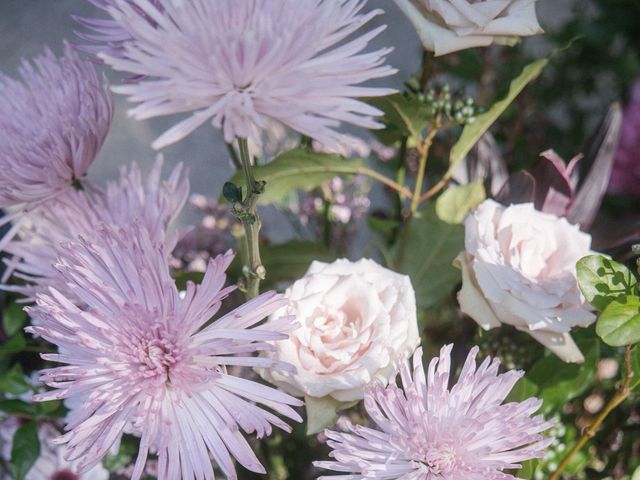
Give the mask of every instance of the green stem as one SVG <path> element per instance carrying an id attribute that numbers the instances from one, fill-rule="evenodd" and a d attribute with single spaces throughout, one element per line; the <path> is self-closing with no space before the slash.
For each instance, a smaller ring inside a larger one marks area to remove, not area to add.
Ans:
<path id="1" fill-rule="evenodd" d="M 232 144 L 228 143 L 225 143 L 226 146 L 231 159 L 236 169 L 236 170 L 240 170 L 242 167 L 241 163 L 234 149 Z"/>
<path id="2" fill-rule="evenodd" d="M 370 168 L 366 167 L 358 167 L 355 169 L 344 169 L 342 170 L 338 168 L 334 171 L 339 172 L 343 171 L 346 172 L 352 171 L 356 173 L 368 176 L 382 183 L 396 191 L 401 195 L 407 198 L 412 198 L 412 192 L 404 186 L 398 183 L 378 172 Z"/>
<path id="3" fill-rule="evenodd" d="M 257 213 L 257 203 L 259 194 L 264 190 L 264 182 L 257 182 L 254 178 L 247 140 L 243 138 L 238 138 L 238 142 L 240 155 L 240 160 L 245 177 L 247 188 L 246 196 L 242 203 L 239 216 L 244 228 L 248 255 L 246 295 L 248 299 L 255 298 L 259 293 L 260 281 L 264 279 L 266 275 L 266 270 L 262 264 L 260 256 L 259 245 L 259 232 L 261 225 L 260 219 Z"/>
<path id="4" fill-rule="evenodd" d="M 418 145 L 419 157 L 419 164 L 414 191 L 412 196 L 411 209 L 411 213 L 414 214 L 417 210 L 424 180 L 426 165 L 429 153 L 433 140 L 438 132 L 438 128 L 434 126 L 429 132 L 426 138 Z"/>
<path id="5" fill-rule="evenodd" d="M 623 380 L 619 387 L 614 395 L 594 420 L 586 427 L 578 440 L 571 450 L 566 454 L 556 469 L 549 478 L 549 480 L 558 480 L 563 472 L 570 463 L 572 457 L 584 447 L 596 434 L 600 426 L 612 411 L 626 400 L 629 395 L 631 390 L 630 385 L 634 375 L 631 364 L 631 353 L 633 346 L 630 345 L 626 347 L 624 359 L 625 369 Z"/>

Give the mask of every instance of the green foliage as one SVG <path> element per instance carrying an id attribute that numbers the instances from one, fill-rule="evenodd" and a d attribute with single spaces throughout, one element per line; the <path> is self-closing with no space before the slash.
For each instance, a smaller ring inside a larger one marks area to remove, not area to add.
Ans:
<path id="1" fill-rule="evenodd" d="M 588 390 L 593 383 L 600 354 L 600 344 L 589 330 L 575 332 L 574 337 L 578 346 L 584 355 L 585 361 L 581 364 L 566 363 L 553 354 L 549 354 L 536 362 L 525 377 L 539 387 L 538 397 L 543 400 L 543 411 L 548 412 L 556 409 Z"/>
<path id="2" fill-rule="evenodd" d="M 18 332 L 6 342 L 0 345 L 0 358 L 4 354 L 8 355 L 16 353 L 23 351 L 26 346 L 26 340 L 22 332 Z"/>
<path id="3" fill-rule="evenodd" d="M 267 277 L 264 283 L 267 287 L 272 287 L 278 283 L 297 280 L 302 277 L 313 261 L 318 261 L 329 262 L 335 260 L 335 256 L 325 247 L 319 243 L 307 241 L 292 241 L 275 245 L 265 245 L 261 246 L 261 253 L 262 261 L 267 270 Z"/>
<path id="4" fill-rule="evenodd" d="M 2 313 L 2 326 L 4 331 L 7 336 L 11 337 L 20 331 L 26 323 L 27 318 L 26 314 L 23 310 L 23 305 L 12 303 L 5 308 Z"/>
<path id="5" fill-rule="evenodd" d="M 541 480 L 548 479 L 550 474 L 554 472 L 560 462 L 565 456 L 569 448 L 574 445 L 580 434 L 571 422 L 562 423 L 559 418 L 555 419 L 559 422 L 547 432 L 548 435 L 556 439 L 548 448 L 543 459 L 533 477 L 536 480 Z M 584 469 L 590 457 L 585 448 L 574 455 L 565 470 L 565 473 L 577 473 Z"/>
<path id="6" fill-rule="evenodd" d="M 535 474 L 538 468 L 539 460 L 529 460 L 522 463 L 522 468 L 517 471 L 517 478 L 528 480 L 531 480 L 535 478 Z"/>
<path id="7" fill-rule="evenodd" d="M 461 224 L 468 212 L 482 202 L 486 197 L 485 189 L 481 182 L 475 182 L 466 185 L 456 186 L 448 189 L 437 199 L 435 208 L 437 216 L 446 223 L 455 224 Z"/>
<path id="8" fill-rule="evenodd" d="M 306 429 L 307 435 L 313 435 L 318 433 L 329 427 L 334 425 L 338 417 L 338 409 L 341 407 L 342 403 L 329 396 L 319 398 L 305 396 L 306 423 Z"/>
<path id="9" fill-rule="evenodd" d="M 293 281 L 303 276 L 313 260 L 328 262 L 335 260 L 335 255 L 322 244 L 316 242 L 295 240 L 276 245 L 264 243 L 260 244 L 261 260 L 267 271 L 267 275 L 261 286 L 265 288 L 272 288 L 282 282 Z M 199 284 L 204 276 L 203 272 L 182 272 L 176 275 L 176 283 L 179 289 L 185 289 L 188 281 Z M 232 282 L 242 275 L 242 261 L 237 255 L 227 271 L 227 277 Z"/>
<path id="10" fill-rule="evenodd" d="M 198 272 L 192 271 L 190 272 L 178 272 L 175 276 L 175 281 L 176 285 L 179 290 L 185 290 L 187 286 L 188 282 L 192 282 L 196 284 L 200 284 L 204 276 L 204 272 Z"/>
<path id="11" fill-rule="evenodd" d="M 536 395 L 538 391 L 538 385 L 531 380 L 525 376 L 519 379 L 507 397 L 504 403 L 513 402 L 521 402 L 527 399 Z"/>
<path id="12" fill-rule="evenodd" d="M 18 395 L 28 391 L 32 388 L 25 377 L 23 370 L 19 364 L 14 364 L 10 369 L 4 372 L 0 371 L 0 394 L 5 393 L 9 393 L 13 395 Z"/>
<path id="13" fill-rule="evenodd" d="M 21 400 L 15 399 L 5 399 L 0 401 L 0 411 L 10 415 L 18 415 L 31 418 L 36 418 L 39 414 L 38 405 L 34 403 L 28 403 Z"/>
<path id="14" fill-rule="evenodd" d="M 479 115 L 477 115 L 474 122 L 465 126 L 460 137 L 451 150 L 449 160 L 452 168 L 465 158 L 465 157 L 484 134 L 502 114 L 529 83 L 539 77 L 543 70 L 557 53 L 569 47 L 573 41 L 570 41 L 566 46 L 554 51 L 544 58 L 535 61 L 526 66 L 518 76 L 511 81 L 507 93 L 504 98 L 496 102 L 483 113 Z"/>
<path id="15" fill-rule="evenodd" d="M 131 436 L 125 435 L 121 441 L 119 449 L 117 453 L 108 453 L 105 457 L 103 463 L 106 469 L 111 472 L 115 472 L 126 467 L 132 463 L 135 458 L 136 458 L 139 446 L 139 442 L 137 438 Z"/>
<path id="16" fill-rule="evenodd" d="M 60 401 L 56 401 L 30 403 L 17 399 L 0 399 L 0 412 L 3 412 L 9 415 L 17 415 L 26 418 L 40 420 L 53 417 L 64 416 L 64 410 Z"/>
<path id="17" fill-rule="evenodd" d="M 623 295 L 610 302 L 603 311 L 598 319 L 596 326 L 596 332 L 602 339 L 606 343 L 611 346 L 620 346 L 631 345 L 640 342 L 640 297 L 633 295 Z"/>
<path id="18" fill-rule="evenodd" d="M 39 456 L 40 452 L 40 444 L 38 436 L 38 428 L 36 422 L 32 421 L 20 426 L 16 431 L 13 438 L 13 442 L 11 452 L 11 460 L 10 467 L 14 480 L 23 480 L 34 464 Z"/>
<path id="19" fill-rule="evenodd" d="M 437 304 L 452 291 L 454 287 L 460 280 L 460 272 L 451 265 L 456 256 L 464 247 L 464 228 L 460 225 L 447 223 L 438 218 L 434 204 L 430 204 L 420 212 L 420 217 L 414 218 L 403 227 L 396 248 L 395 265 L 397 270 L 410 276 L 414 288 L 416 292 L 417 302 L 420 307 L 426 308 Z"/>
<path id="20" fill-rule="evenodd" d="M 576 266 L 578 283 L 581 290 L 587 301 L 596 308 L 602 312 L 610 302 L 626 295 L 633 295 L 636 290 L 637 280 L 630 270 L 622 264 L 601 255 L 590 255 L 579 260 Z"/>
<path id="21" fill-rule="evenodd" d="M 269 204 L 281 200 L 291 193 L 297 190 L 308 191 L 320 186 L 337 176 L 348 177 L 358 173 L 364 165 L 363 160 L 351 160 L 337 154 L 315 153 L 306 149 L 300 148 L 286 152 L 264 166 L 257 166 L 252 169 L 256 180 L 266 182 L 265 190 L 258 198 L 258 204 Z M 228 183 L 237 185 L 245 182 L 243 173 L 238 171 Z"/>
<path id="22" fill-rule="evenodd" d="M 423 104 L 418 97 L 414 95 L 397 93 L 389 96 L 366 99 L 368 103 L 381 110 L 384 114 L 380 120 L 385 124 L 385 129 L 374 132 L 384 143 L 390 144 L 401 139 L 403 137 L 412 137 L 417 141 L 422 137 L 422 133 L 430 122 L 433 116 L 427 105 Z"/>
<path id="23" fill-rule="evenodd" d="M 242 189 L 235 184 L 231 182 L 225 182 L 223 186 L 223 196 L 229 203 L 233 204 L 242 203 Z"/>

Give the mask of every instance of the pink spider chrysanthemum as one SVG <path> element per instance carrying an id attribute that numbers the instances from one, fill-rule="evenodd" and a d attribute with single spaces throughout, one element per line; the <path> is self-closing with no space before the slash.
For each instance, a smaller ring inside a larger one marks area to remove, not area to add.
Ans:
<path id="1" fill-rule="evenodd" d="M 552 439 L 546 439 L 540 434 L 552 425 L 540 416 L 530 417 L 542 405 L 540 400 L 532 397 L 522 402 L 502 403 L 523 372 L 515 371 L 498 374 L 499 360 L 486 358 L 479 367 L 474 362 L 479 349 L 475 346 L 469 354 L 456 383 L 449 389 L 452 344 L 441 349 L 439 358 L 435 358 L 430 362 L 426 377 L 422 363 L 422 352 L 420 348 L 414 354 L 412 371 L 409 359 L 398 369 L 402 387 L 398 386 L 394 377 L 386 387 L 379 382 L 372 383 L 365 392 L 365 408 L 378 429 L 349 425 L 349 434 L 327 430 L 328 444 L 333 450 L 329 455 L 336 460 L 315 462 L 316 466 L 345 474 L 321 477 L 319 480 L 360 480 L 364 479 L 399 480 L 511 480 L 518 478 L 504 471 L 519 468 L 522 461 L 541 457 Z"/>
<path id="2" fill-rule="evenodd" d="M 107 28 L 115 38 L 131 38 L 119 44 L 116 52 L 108 43 L 99 57 L 115 69 L 133 74 L 138 80 L 112 89 L 128 96 L 130 101 L 140 103 L 129 112 L 135 118 L 142 119 L 171 114 L 193 112 L 190 116 L 167 131 L 153 143 L 154 148 L 162 148 L 180 140 L 207 121 L 222 129 L 227 143 L 237 137 L 248 138 L 267 127 L 269 118 L 278 121 L 329 146 L 338 147 L 340 134 L 334 130 L 342 121 L 370 129 L 382 126 L 373 118 L 382 113 L 358 98 L 390 94 L 392 89 L 359 86 L 362 82 L 394 74 L 395 70 L 384 64 L 388 48 L 365 53 L 368 43 L 386 27 L 381 26 L 354 38 L 348 38 L 382 11 L 378 10 L 363 13 L 366 0 L 158 0 L 109 0 L 107 10 L 121 30 Z"/>
<path id="3" fill-rule="evenodd" d="M 106 190 L 83 191 L 71 190 L 39 208 L 23 226 L 18 236 L 6 244 L 5 251 L 13 256 L 4 260 L 8 267 L 2 279 L 5 283 L 12 274 L 24 282 L 16 285 L 0 285 L 3 290 L 18 292 L 26 296 L 26 301 L 32 301 L 36 293 L 46 291 L 51 286 L 66 292 L 65 284 L 60 284 L 60 278 L 54 266 L 61 244 L 75 240 L 80 236 L 91 238 L 95 233 L 96 226 L 103 223 L 115 226 L 125 226 L 137 221 L 143 224 L 150 234 L 154 242 L 165 242 L 170 252 L 178 239 L 168 235 L 168 229 L 184 205 L 189 194 L 189 182 L 182 164 L 176 166 L 166 180 L 162 179 L 162 157 L 156 160 L 145 184 L 138 166 L 134 163 L 121 169 L 119 181 L 108 182 Z"/>
<path id="4" fill-rule="evenodd" d="M 141 437 L 132 479 L 140 480 L 149 453 L 157 454 L 159 480 L 214 479 L 212 460 L 228 479 L 237 479 L 233 458 L 250 471 L 265 473 L 264 469 L 241 432 L 254 433 L 260 438 L 271 434 L 272 425 L 290 432 L 288 425 L 264 407 L 297 421 L 302 420 L 292 407 L 301 405 L 300 401 L 271 387 L 227 374 L 227 365 L 291 370 L 291 365 L 252 355 L 272 348 L 267 342 L 284 339 L 294 326 L 289 316 L 260 324 L 262 320 L 287 302 L 283 297 L 272 292 L 264 293 L 209 324 L 224 299 L 234 287 L 223 288 L 226 279 L 225 272 L 233 257 L 230 253 L 211 259 L 201 285 L 188 284 L 185 292 L 179 292 L 169 273 L 167 253 L 161 244 L 155 244 L 140 224 L 116 230 L 101 226 L 94 242 L 81 240 L 62 249 L 57 268 L 69 287 L 85 306 L 80 309 L 55 289 L 37 296 L 37 306 L 27 309 L 38 325 L 26 329 L 57 345 L 61 354 L 42 355 L 47 360 L 66 365 L 41 371 L 41 380 L 55 390 L 33 397 L 37 402 L 58 399 L 83 399 L 67 420 L 66 433 L 56 441 L 66 445 L 69 460 L 80 459 L 79 469 L 83 471 L 97 464 L 119 437 L 125 427 Z"/>
<path id="5" fill-rule="evenodd" d="M 31 63 L 24 60 L 19 70 L 22 82 L 0 74 L 0 173 L 0 209 L 7 209 L 11 212 L 0 219 L 0 225 L 16 219 L 13 229 L 0 241 L 0 249 L 18 230 L 24 213 L 74 188 L 85 174 L 89 166 L 94 160 L 108 132 L 112 116 L 112 103 L 105 79 L 98 76 L 92 64 L 81 59 L 67 43 L 62 58 L 56 58 L 48 48 Z"/>

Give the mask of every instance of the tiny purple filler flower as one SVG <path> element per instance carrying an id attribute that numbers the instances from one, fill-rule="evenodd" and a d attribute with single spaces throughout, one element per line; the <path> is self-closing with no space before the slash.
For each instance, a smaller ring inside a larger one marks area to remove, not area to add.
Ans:
<path id="1" fill-rule="evenodd" d="M 235 287 L 223 288 L 226 278 L 225 271 L 232 259 L 231 253 L 211 259 L 200 286 L 189 282 L 185 292 L 179 292 L 169 273 L 168 254 L 161 243 L 154 243 L 142 224 L 119 229 L 100 226 L 94 243 L 82 240 L 62 248 L 57 267 L 68 286 L 81 301 L 81 309 L 55 289 L 37 297 L 37 306 L 27 308 L 36 325 L 26 329 L 58 346 L 60 354 L 43 354 L 46 360 L 66 365 L 41 371 L 41 380 L 55 390 L 34 396 L 35 401 L 58 399 L 82 399 L 67 420 L 66 433 L 55 441 L 66 445 L 68 460 L 80 459 L 78 470 L 83 472 L 98 464 L 126 427 L 142 438 L 131 479 L 140 480 L 149 453 L 158 454 L 158 480 L 215 479 L 211 458 L 228 479 L 237 479 L 233 458 L 249 470 L 263 474 L 265 470 L 240 431 L 255 433 L 259 439 L 272 433 L 272 425 L 290 432 L 287 424 L 264 407 L 297 421 L 302 420 L 292 407 L 301 405 L 300 401 L 271 387 L 227 374 L 228 365 L 292 370 L 289 364 L 251 355 L 272 348 L 267 342 L 284 339 L 294 326 L 289 316 L 259 324 L 263 319 L 285 304 L 287 300 L 273 292 L 263 294 L 209 324 L 224 299 Z"/>
<path id="2" fill-rule="evenodd" d="M 273 119 L 330 147 L 338 147 L 341 136 L 335 129 L 343 122 L 367 128 L 380 128 L 381 124 L 373 119 L 383 113 L 358 98 L 392 94 L 392 89 L 358 86 L 362 82 L 394 74 L 395 70 L 384 63 L 389 48 L 363 53 L 370 41 L 386 27 L 380 26 L 355 38 L 346 39 L 383 11 L 378 9 L 362 13 L 367 0 L 160 0 L 155 3 L 145 0 L 111 0 L 97 2 L 104 5 L 120 30 L 112 30 L 112 25 L 97 24 L 98 29 L 104 30 L 108 41 L 99 57 L 115 69 L 133 74 L 137 79 L 112 90 L 129 96 L 130 101 L 140 103 L 128 113 L 138 119 L 189 112 L 193 113 L 160 136 L 152 145 L 158 149 L 177 142 L 208 121 L 223 131 L 225 140 L 230 143 L 237 137 L 252 138 Z M 108 40 L 111 34 L 115 41 Z"/>
<path id="3" fill-rule="evenodd" d="M 552 426 L 552 422 L 545 422 L 541 416 L 530 417 L 542 405 L 540 400 L 532 397 L 522 402 L 503 403 L 507 395 L 524 372 L 514 371 L 498 374 L 499 360 L 486 358 L 480 366 L 476 366 L 477 347 L 473 348 L 467 358 L 457 382 L 449 389 L 452 344 L 441 349 L 439 358 L 435 358 L 430 362 L 426 378 L 422 362 L 422 349 L 417 349 L 413 358 L 413 372 L 408 359 L 398 370 L 403 387 L 398 387 L 395 376 L 386 387 L 378 381 L 371 384 L 365 392 L 365 408 L 378 429 L 348 424 L 349 433 L 326 431 L 333 461 L 315 462 L 315 466 L 347 474 L 322 477 L 318 480 L 361 480 L 365 479 L 406 480 L 517 480 L 506 470 L 517 469 L 524 460 L 543 457 L 545 448 L 553 441 L 540 433 Z"/>
<path id="4" fill-rule="evenodd" d="M 31 63 L 24 60 L 19 70 L 22 82 L 0 74 L 0 167 L 0 209 L 10 209 L 9 213 L 0 218 L 0 225 L 16 219 L 24 218 L 23 213 L 73 188 L 84 176 L 89 166 L 94 160 L 107 134 L 112 119 L 112 103 L 105 79 L 99 77 L 91 63 L 80 59 L 69 45 L 65 43 L 65 54 L 58 60 L 48 48 Z M 18 231 L 22 222 L 16 221 L 13 227 L 0 242 L 0 250 Z"/>

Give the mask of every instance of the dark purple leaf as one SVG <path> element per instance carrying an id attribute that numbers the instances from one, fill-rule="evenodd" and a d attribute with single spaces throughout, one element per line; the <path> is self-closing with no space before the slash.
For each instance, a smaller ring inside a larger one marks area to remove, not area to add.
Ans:
<path id="1" fill-rule="evenodd" d="M 621 106 L 616 102 L 610 108 L 589 148 L 588 153 L 581 165 L 581 182 L 578 187 L 573 203 L 567 215 L 567 219 L 572 223 L 580 225 L 583 230 L 589 229 L 598 211 L 609 182 L 614 155 L 620 135 L 622 120 Z"/>
<path id="2" fill-rule="evenodd" d="M 562 158 L 552 150 L 547 150 L 539 155 L 543 158 L 533 171 L 532 174 L 536 182 L 535 206 L 538 210 L 560 216 L 565 216 L 569 210 L 572 204 L 574 196 L 574 190 L 571 178 L 572 171 L 577 163 L 582 157 L 577 155 L 566 165 Z"/>
<path id="3" fill-rule="evenodd" d="M 495 197 L 495 200 L 507 206 L 513 204 L 528 203 L 534 201 L 536 186 L 535 180 L 531 174 L 525 171 L 520 171 L 510 176 Z"/>

